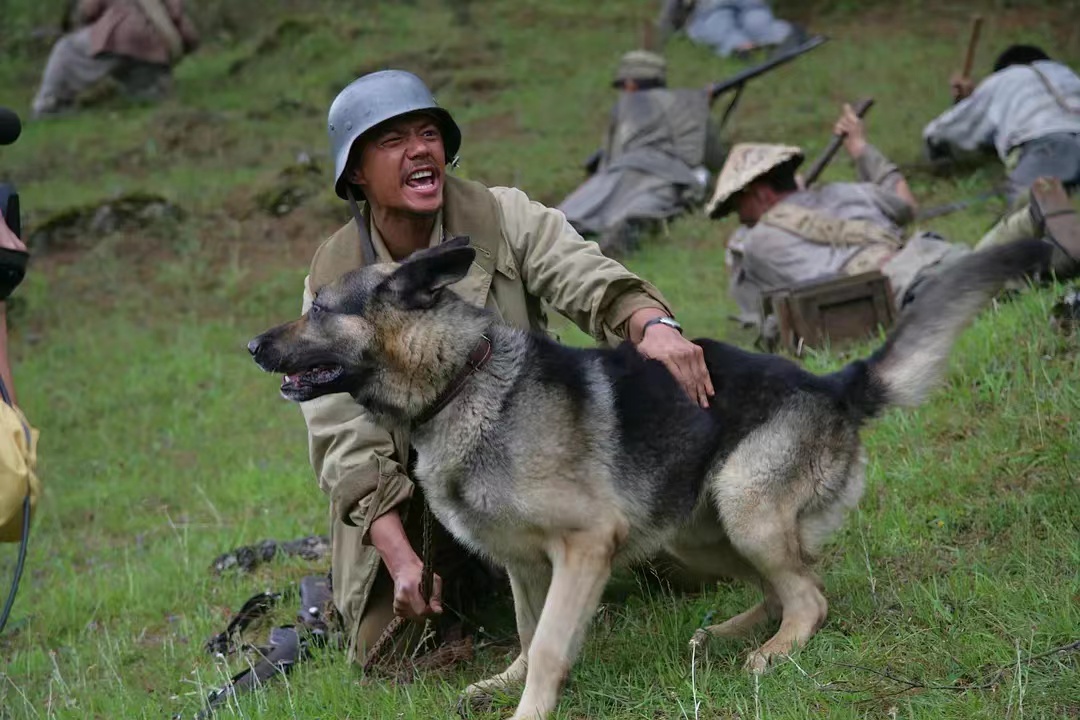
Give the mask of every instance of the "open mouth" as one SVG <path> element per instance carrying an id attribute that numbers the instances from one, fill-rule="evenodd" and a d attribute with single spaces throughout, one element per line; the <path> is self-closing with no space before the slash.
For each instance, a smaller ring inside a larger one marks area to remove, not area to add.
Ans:
<path id="1" fill-rule="evenodd" d="M 313 388 L 334 382 L 344 376 L 344 368 L 339 365 L 318 366 L 297 373 L 284 375 L 281 387 L 281 392 L 298 391 L 307 388 Z"/>
<path id="2" fill-rule="evenodd" d="M 406 178 L 405 184 L 410 188 L 421 192 L 432 191 L 437 188 L 438 178 L 434 169 L 430 168 L 423 168 L 412 171 Z"/>

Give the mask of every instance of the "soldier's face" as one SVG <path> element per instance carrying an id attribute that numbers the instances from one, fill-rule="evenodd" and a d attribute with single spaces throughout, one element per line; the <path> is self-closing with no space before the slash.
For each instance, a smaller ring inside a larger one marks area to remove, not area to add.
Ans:
<path id="1" fill-rule="evenodd" d="M 733 202 L 739 218 L 740 223 L 748 227 L 753 227 L 760 218 L 761 214 L 755 197 L 749 188 L 740 192 L 734 197 Z"/>
<path id="2" fill-rule="evenodd" d="M 371 204 L 381 208 L 425 215 L 437 212 L 442 207 L 445 170 L 445 150 L 441 133 L 436 122 L 427 114 L 411 114 L 392 120 L 374 129 L 370 138 L 366 140 L 352 177 L 353 182 L 360 186 Z"/>
<path id="3" fill-rule="evenodd" d="M 760 219 L 778 200 L 776 193 L 768 186 L 758 182 L 754 182 L 745 189 L 734 196 L 733 203 L 741 223 L 752 228 Z"/>

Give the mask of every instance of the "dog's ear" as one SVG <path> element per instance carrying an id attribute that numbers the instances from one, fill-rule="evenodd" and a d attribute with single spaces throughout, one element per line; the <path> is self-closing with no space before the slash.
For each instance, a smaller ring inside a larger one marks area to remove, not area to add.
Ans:
<path id="1" fill-rule="evenodd" d="M 439 291 L 465 277 L 476 255 L 476 250 L 468 245 L 469 238 L 453 238 L 433 248 L 417 252 L 407 258 L 387 280 L 388 287 L 409 307 L 424 308 L 431 307 L 437 299 Z"/>

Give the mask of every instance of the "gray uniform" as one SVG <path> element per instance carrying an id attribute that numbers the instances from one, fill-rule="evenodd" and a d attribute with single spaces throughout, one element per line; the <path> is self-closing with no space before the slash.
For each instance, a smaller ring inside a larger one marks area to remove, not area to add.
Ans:
<path id="1" fill-rule="evenodd" d="M 1067 184 L 1080 184 L 1080 77 L 1063 64 L 1052 61 L 1039 61 L 1026 65 L 1013 65 L 994 73 L 982 81 L 971 95 L 927 125 L 923 134 L 931 157 L 977 151 L 992 147 L 1009 169 L 1009 198 L 1014 201 L 1039 176 L 1057 177 Z"/>
<path id="2" fill-rule="evenodd" d="M 723 153 L 709 118 L 710 106 L 706 91 L 689 89 L 673 90 L 660 88 L 621 94 L 613 110 L 597 171 L 557 207 L 580 233 L 603 233 L 630 219 L 663 219 L 679 214 L 692 204 L 701 201 L 704 195 L 706 170 L 717 171 L 723 163 Z"/>
<path id="3" fill-rule="evenodd" d="M 856 163 L 860 183 L 832 183 L 789 195 L 752 227 L 741 230 L 729 244 L 730 291 L 740 308 L 740 319 L 749 323 L 760 322 L 759 312 L 762 293 L 772 289 L 853 274 L 877 267 L 889 277 L 898 302 L 921 270 L 966 251 L 928 233 L 922 233 L 904 242 L 901 228 L 913 218 L 913 208 L 894 191 L 902 177 L 896 166 L 870 145 Z M 811 211 L 804 219 L 804 230 L 800 232 L 789 226 L 781 227 L 773 216 L 785 211 L 798 217 L 800 208 Z M 872 255 L 871 264 L 855 262 L 857 257 L 868 258 Z M 858 244 L 848 241 L 861 233 Z"/>
<path id="4" fill-rule="evenodd" d="M 794 32 L 791 23 L 776 18 L 764 0 L 698 0 L 692 3 L 685 0 L 666 0 L 661 13 L 660 26 L 665 33 L 684 26 L 688 38 L 697 43 L 709 46 L 718 54 L 724 57 L 731 56 L 738 48 L 748 45 L 761 46 L 780 45 Z"/>

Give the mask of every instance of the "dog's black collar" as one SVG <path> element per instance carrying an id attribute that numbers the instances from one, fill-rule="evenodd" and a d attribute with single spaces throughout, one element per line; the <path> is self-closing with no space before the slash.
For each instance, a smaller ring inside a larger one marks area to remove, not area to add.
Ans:
<path id="1" fill-rule="evenodd" d="M 465 364 L 442 393 L 438 397 L 433 405 L 413 420 L 413 428 L 422 425 L 430 420 L 450 403 L 460 392 L 471 375 L 480 369 L 490 360 L 492 353 L 492 344 L 490 339 L 485 333 L 471 351 Z"/>

